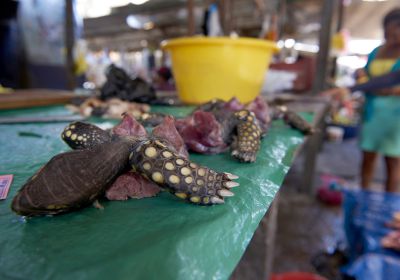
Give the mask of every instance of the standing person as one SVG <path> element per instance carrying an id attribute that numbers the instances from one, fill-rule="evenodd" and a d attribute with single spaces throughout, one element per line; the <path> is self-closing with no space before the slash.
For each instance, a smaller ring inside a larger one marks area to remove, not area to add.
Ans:
<path id="1" fill-rule="evenodd" d="M 391 192 L 399 191 L 400 177 L 400 87 L 393 86 L 377 90 L 366 91 L 364 108 L 362 121 L 361 138 L 360 144 L 363 154 L 361 170 L 361 184 L 363 188 L 369 188 L 374 174 L 375 164 L 378 154 L 383 155 L 385 160 L 387 173 L 386 186 L 386 191 Z M 364 69 L 369 78 L 372 78 L 400 70 L 400 7 L 389 12 L 384 18 L 383 23 L 385 42 L 370 53 L 367 63 Z M 356 90 L 359 88 L 355 87 L 349 90 Z"/>

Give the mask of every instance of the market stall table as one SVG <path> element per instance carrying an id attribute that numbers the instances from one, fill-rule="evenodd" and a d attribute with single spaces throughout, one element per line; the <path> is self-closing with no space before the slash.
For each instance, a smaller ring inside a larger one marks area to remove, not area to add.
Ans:
<path id="1" fill-rule="evenodd" d="M 315 189 L 314 183 L 316 158 L 321 147 L 324 135 L 325 119 L 330 110 L 330 105 L 329 100 L 316 96 L 292 94 L 277 94 L 268 98 L 269 103 L 277 105 L 285 105 L 291 110 L 304 115 L 305 111 L 312 116 L 312 124 L 315 129 L 315 133 L 305 138 L 302 144 L 297 147 L 293 156 L 298 160 L 302 160 L 302 179 L 294 186 L 289 187 L 297 189 L 298 192 L 310 195 L 314 195 Z M 279 191 L 275 196 L 266 214 L 262 219 L 249 244 L 242 258 L 231 277 L 231 280 L 252 279 L 268 279 L 273 271 L 274 257 L 275 237 L 277 229 L 277 219 L 279 200 Z"/>
<path id="2" fill-rule="evenodd" d="M 157 197 L 138 200 L 118 201 L 103 201 L 104 210 L 88 207 L 79 211 L 55 217 L 41 217 L 24 219 L 11 212 L 10 205 L 13 196 L 28 178 L 54 155 L 70 149 L 60 140 L 60 134 L 66 123 L 53 123 L 0 125 L 2 136 L 0 140 L 0 174 L 14 174 L 14 180 L 7 199 L 0 202 L 0 279 L 194 279 L 227 279 L 235 268 L 260 222 L 276 195 L 293 160 L 294 154 L 304 138 L 299 132 L 289 128 L 281 121 L 274 121 L 268 134 L 264 139 L 256 163 L 246 164 L 237 162 L 227 153 L 214 156 L 190 154 L 191 160 L 219 171 L 230 172 L 239 176 L 240 187 L 234 189 L 235 196 L 227 199 L 225 204 L 210 207 L 193 205 L 182 201 L 167 193 L 162 193 Z M 62 106 L 54 106 L 0 112 L 0 117 L 25 116 L 49 116 L 64 115 L 68 112 Z M 191 111 L 191 107 L 152 107 L 156 111 L 166 112 L 182 117 Z M 94 118 L 95 123 L 102 125 L 114 123 Z M 313 114 L 303 114 L 308 120 L 312 120 Z"/>
<path id="3" fill-rule="evenodd" d="M 304 161 L 303 166 L 303 178 L 299 185 L 298 191 L 310 195 L 315 195 L 315 166 L 318 153 L 321 148 L 325 134 L 324 132 L 326 127 L 326 118 L 331 110 L 331 104 L 330 100 L 322 96 L 290 94 L 279 94 L 274 96 L 274 103 L 287 105 L 290 110 L 297 112 L 309 112 L 314 116 L 312 124 L 316 131 L 310 136 L 307 139 L 297 151 L 303 154 Z"/>

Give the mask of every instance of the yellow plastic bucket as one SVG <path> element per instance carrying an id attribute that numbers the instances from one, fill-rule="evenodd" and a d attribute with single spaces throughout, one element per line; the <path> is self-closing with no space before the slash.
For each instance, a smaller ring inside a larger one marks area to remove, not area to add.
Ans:
<path id="1" fill-rule="evenodd" d="M 219 37 L 215 38 L 199 37 L 193 37 L 189 38 L 182 38 L 166 41 L 162 43 L 163 49 L 170 51 L 172 62 L 172 68 L 179 96 L 182 102 L 189 104 L 198 104 L 206 102 L 215 98 L 219 98 L 226 101 L 236 96 L 241 102 L 246 103 L 254 99 L 259 93 L 261 88 L 265 73 L 268 67 L 273 53 L 278 50 L 274 42 L 264 40 L 245 38 L 237 38 Z"/>

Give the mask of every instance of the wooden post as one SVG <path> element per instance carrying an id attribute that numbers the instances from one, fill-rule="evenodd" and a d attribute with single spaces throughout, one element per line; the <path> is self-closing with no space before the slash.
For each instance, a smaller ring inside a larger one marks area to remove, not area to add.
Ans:
<path id="1" fill-rule="evenodd" d="M 220 12 L 222 28 L 225 36 L 229 36 L 232 30 L 232 5 L 231 0 L 221 0 L 220 5 Z"/>
<path id="2" fill-rule="evenodd" d="M 344 18 L 344 5 L 343 1 L 345 0 L 339 0 L 338 3 L 338 16 L 336 30 L 338 32 L 343 28 Z"/>
<path id="3" fill-rule="evenodd" d="M 337 4 L 338 6 L 338 11 L 337 22 L 335 30 L 336 33 L 340 32 L 343 26 L 344 18 L 344 5 L 343 1 L 345 0 L 339 0 Z M 332 60 L 332 65 L 331 70 L 330 77 L 334 78 L 336 76 L 337 64 L 337 58 L 335 55 Z"/>
<path id="4" fill-rule="evenodd" d="M 188 24 L 188 36 L 192 36 L 195 35 L 195 26 L 194 9 L 194 0 L 187 0 Z"/>
<path id="5" fill-rule="evenodd" d="M 73 0 L 65 0 L 65 37 L 66 59 L 65 63 L 67 75 L 67 81 L 68 89 L 72 90 L 75 88 L 76 84 L 74 70 L 73 48 L 74 46 L 74 37 L 73 4 Z"/>
<path id="6" fill-rule="evenodd" d="M 316 74 L 313 87 L 313 94 L 317 94 L 322 91 L 325 87 L 325 81 L 327 72 L 328 60 L 331 38 L 331 26 L 333 15 L 335 0 L 324 0 L 321 16 L 321 28 L 319 34 L 319 52 L 317 57 Z"/>
<path id="7" fill-rule="evenodd" d="M 256 279 L 269 279 L 273 271 L 273 263 L 276 238 L 276 234 L 278 221 L 279 193 L 277 193 L 266 214 L 261 221 L 256 231 L 239 263 L 232 274 L 229 280 Z"/>

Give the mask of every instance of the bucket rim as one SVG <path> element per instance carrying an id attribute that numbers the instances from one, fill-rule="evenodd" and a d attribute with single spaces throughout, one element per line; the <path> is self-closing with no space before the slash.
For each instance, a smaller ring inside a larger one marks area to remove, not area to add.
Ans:
<path id="1" fill-rule="evenodd" d="M 206 37 L 201 36 L 197 37 L 181 37 L 181 38 L 165 40 L 161 42 L 161 47 L 166 50 L 170 49 L 174 47 L 184 46 L 191 45 L 226 45 L 226 44 L 235 46 L 236 45 L 243 45 L 248 46 L 265 48 L 271 50 L 275 53 L 279 51 L 279 49 L 276 44 L 276 43 L 272 41 L 253 38 L 245 37 L 232 38 L 230 37 Z"/>

